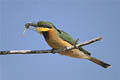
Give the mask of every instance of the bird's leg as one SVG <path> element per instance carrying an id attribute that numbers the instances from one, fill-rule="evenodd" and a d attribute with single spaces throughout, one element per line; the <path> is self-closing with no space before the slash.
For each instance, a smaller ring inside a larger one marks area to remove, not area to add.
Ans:
<path id="1" fill-rule="evenodd" d="M 59 52 L 67 50 L 67 49 L 66 45 L 65 47 L 59 48 L 53 48 L 51 49 L 51 53 L 56 54 L 54 53 L 59 53 Z"/>
<path id="2" fill-rule="evenodd" d="M 55 53 L 54 51 L 58 49 L 52 48 L 51 51 L 52 54 L 56 54 Z"/>

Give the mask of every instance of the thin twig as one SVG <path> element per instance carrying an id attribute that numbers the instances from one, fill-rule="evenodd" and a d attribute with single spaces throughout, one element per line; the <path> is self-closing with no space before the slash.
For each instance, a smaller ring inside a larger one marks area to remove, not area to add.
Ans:
<path id="1" fill-rule="evenodd" d="M 102 38 L 101 37 L 97 37 L 97 38 L 87 41 L 77 44 L 74 46 L 75 45 L 68 47 L 62 48 L 53 50 L 49 49 L 50 50 L 16 50 L 4 51 L 0 51 L 0 55 L 14 54 L 39 54 L 52 53 L 59 53 L 59 52 L 73 49 L 78 48 L 83 46 L 88 45 L 97 41 L 101 40 Z"/>

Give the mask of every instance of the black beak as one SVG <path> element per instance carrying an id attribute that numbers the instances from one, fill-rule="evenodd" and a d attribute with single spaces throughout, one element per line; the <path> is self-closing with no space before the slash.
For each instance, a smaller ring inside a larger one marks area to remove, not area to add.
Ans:
<path id="1" fill-rule="evenodd" d="M 25 26 L 28 30 L 29 26 L 37 27 L 37 24 L 31 23 L 32 22 L 25 24 Z"/>

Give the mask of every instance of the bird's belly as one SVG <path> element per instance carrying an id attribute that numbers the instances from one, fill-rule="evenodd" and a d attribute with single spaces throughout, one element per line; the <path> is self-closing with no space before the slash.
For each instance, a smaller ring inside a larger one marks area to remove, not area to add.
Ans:
<path id="1" fill-rule="evenodd" d="M 76 58 L 88 58 L 88 56 L 83 53 L 83 52 L 78 49 L 74 49 L 67 51 L 63 51 L 58 54 L 60 54 L 66 56 L 68 56 Z M 50 41 L 46 40 L 49 46 L 51 46 L 51 47 L 56 49 L 66 47 L 72 46 L 72 45 L 65 41 L 61 40 L 55 40 L 55 39 L 51 41 L 49 40 Z"/>
<path id="2" fill-rule="evenodd" d="M 73 50 L 65 51 L 60 52 L 61 55 L 67 56 L 75 58 L 79 58 L 88 59 L 90 57 L 86 55 L 84 53 L 78 49 L 71 49 Z"/>
<path id="3" fill-rule="evenodd" d="M 52 38 L 47 40 L 46 41 L 50 47 L 55 48 L 56 49 L 65 47 L 72 46 L 72 45 L 65 41 L 58 38 L 54 38 L 53 40 Z"/>

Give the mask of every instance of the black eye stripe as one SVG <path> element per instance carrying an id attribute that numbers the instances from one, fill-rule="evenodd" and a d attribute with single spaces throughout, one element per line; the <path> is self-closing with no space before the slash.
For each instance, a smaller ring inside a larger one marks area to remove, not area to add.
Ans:
<path id="1" fill-rule="evenodd" d="M 39 25 L 39 27 L 51 28 L 53 28 L 47 25 Z"/>

